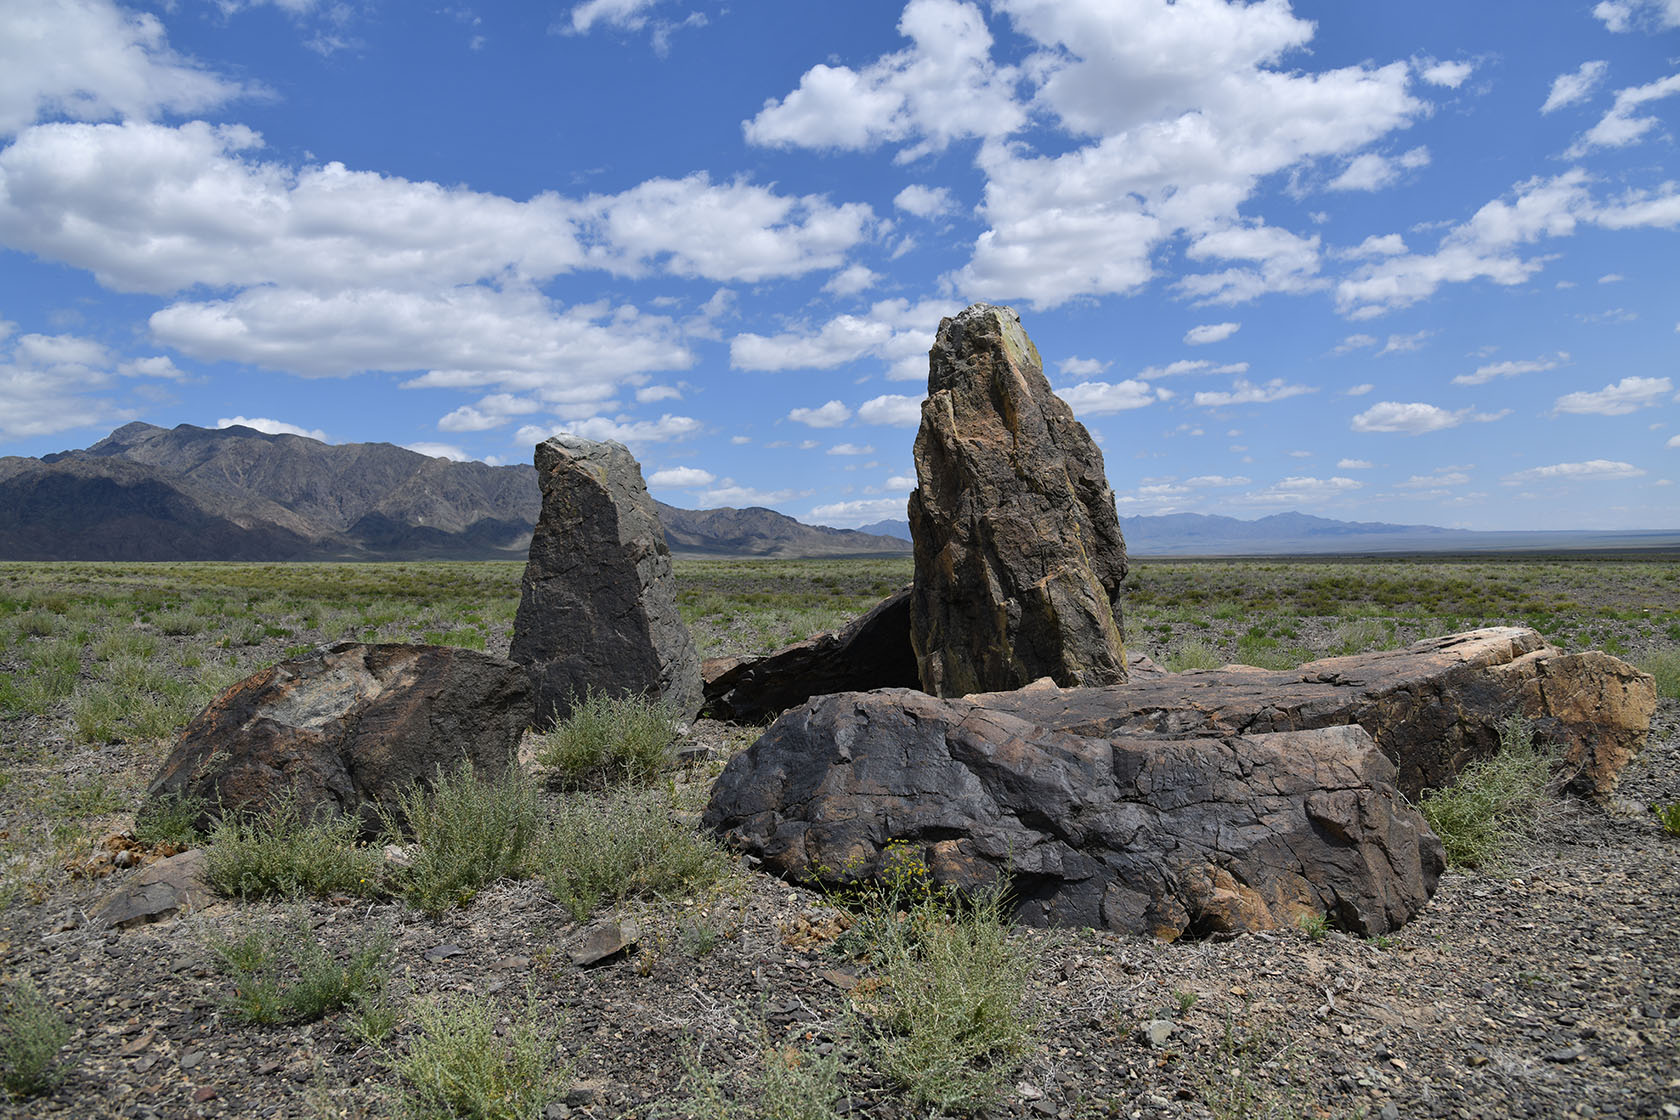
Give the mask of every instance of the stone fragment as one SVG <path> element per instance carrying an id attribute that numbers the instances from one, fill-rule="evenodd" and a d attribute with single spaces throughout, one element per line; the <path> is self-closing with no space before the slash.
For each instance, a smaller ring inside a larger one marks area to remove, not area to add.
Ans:
<path id="1" fill-rule="evenodd" d="M 305 820 L 320 812 L 357 816 L 366 837 L 379 832 L 378 805 L 391 805 L 397 790 L 468 761 L 481 773 L 494 777 L 504 771 L 532 717 L 531 690 L 525 672 L 512 662 L 462 648 L 346 642 L 268 668 L 227 689 L 191 721 L 148 789 L 148 797 L 180 796 L 200 799 L 206 807 L 197 824 L 207 829 L 219 811 L 261 810 L 280 796 L 293 796 Z"/>
<path id="2" fill-rule="evenodd" d="M 678 609 L 669 549 L 637 462 L 623 445 L 558 435 L 536 446 L 535 461 L 543 499 L 523 579 L 510 657 L 528 668 L 533 682 L 539 726 L 547 726 L 568 715 L 574 702 L 589 692 L 647 695 L 665 701 L 681 719 L 693 718 L 701 702 L 700 656 Z"/>
<path id="3" fill-rule="evenodd" d="M 576 967 L 588 968 L 628 952 L 639 943 L 640 931 L 638 924 L 630 919 L 609 918 L 596 922 L 584 930 L 579 940 L 569 951 L 569 958 Z"/>
<path id="4" fill-rule="evenodd" d="M 1143 733 L 1093 737 L 1049 729 L 965 699 L 940 699 L 906 689 L 824 696 L 785 714 L 748 750 L 731 761 L 715 786 L 703 822 L 783 876 L 834 886 L 879 874 L 891 843 L 907 844 L 939 881 L 975 891 L 1008 874 L 1020 919 L 1031 925 L 1082 925 L 1171 937 L 1292 927 L 1304 916 L 1321 916 L 1367 937 L 1400 927 L 1426 903 L 1445 864 L 1441 844 L 1394 788 L 1394 768 L 1360 727 L 1180 738 Z"/>
<path id="5" fill-rule="evenodd" d="M 941 696 L 1018 688 L 1044 675 L 1064 686 L 1096 686 L 1125 680 L 1126 662 L 1121 633 L 1120 593 L 1126 570 L 1125 548 L 1101 453 L 1069 407 L 1051 391 L 1038 354 L 1012 309 L 979 304 L 941 322 L 930 356 L 929 392 L 913 450 L 918 482 L 908 507 L 915 562 L 911 631 L 923 690 Z"/>
<path id="6" fill-rule="evenodd" d="M 1041 727 L 1097 736 L 1119 734 L 1226 735 L 1360 724 L 1398 767 L 1398 787 L 1408 798 L 1449 783 L 1466 764 L 1496 752 L 1502 724 L 1513 715 L 1532 720 L 1537 740 L 1559 746 L 1565 786 L 1597 800 L 1610 797 L 1620 771 L 1644 743 L 1656 703 L 1654 678 L 1603 652 L 1563 654 L 1530 628 L 1492 627 L 1426 640 L 1401 649 L 1326 659 L 1279 671 L 1240 667 L 1135 676 L 1129 683 L 1106 688 L 1002 692 L 970 697 L 982 708 L 1014 715 Z"/>
<path id="7" fill-rule="evenodd" d="M 125 928 L 156 921 L 205 905 L 214 896 L 203 879 L 206 852 L 201 849 L 191 849 L 145 867 L 96 905 L 90 916 L 95 924 L 116 928 Z"/>
<path id="8" fill-rule="evenodd" d="M 816 695 L 890 687 L 917 687 L 918 679 L 915 655 L 910 640 L 910 589 L 905 587 L 839 631 L 827 631 L 761 658 L 707 661 L 704 712 L 713 718 L 738 722 L 762 722 Z"/>
<path id="9" fill-rule="evenodd" d="M 1158 1049 L 1166 1046 L 1170 1040 L 1175 1028 L 1174 1024 L 1171 1020 L 1152 1019 L 1143 1023 L 1139 1029 L 1139 1035 L 1150 1047 Z"/>

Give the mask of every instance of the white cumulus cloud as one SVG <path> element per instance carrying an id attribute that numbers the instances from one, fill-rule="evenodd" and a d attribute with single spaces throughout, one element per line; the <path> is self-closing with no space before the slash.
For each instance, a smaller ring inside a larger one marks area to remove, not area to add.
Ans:
<path id="1" fill-rule="evenodd" d="M 1580 391 L 1559 396 L 1553 406 L 1557 413 L 1592 414 L 1611 416 L 1629 414 L 1640 408 L 1658 404 L 1673 391 L 1672 380 L 1667 377 L 1654 378 L 1630 376 L 1596 391 Z"/>
<path id="2" fill-rule="evenodd" d="M 1506 475 L 1504 481 L 1510 484 L 1547 480 L 1611 481 L 1643 477 L 1647 473 L 1642 469 L 1630 463 L 1600 459 L 1581 462 L 1567 462 L 1532 468 Z"/>
<path id="3" fill-rule="evenodd" d="M 1229 338 L 1240 329 L 1240 322 L 1221 322 L 1194 326 L 1187 331 L 1183 340 L 1187 345 L 1202 345 L 1220 342 Z"/>
<path id="4" fill-rule="evenodd" d="M 1318 391 L 1314 387 L 1287 383 L 1282 379 L 1272 379 L 1262 384 L 1254 384 L 1238 377 L 1230 391 L 1209 391 L 1197 392 L 1194 396 L 1194 404 L 1205 407 L 1221 407 L 1245 404 L 1270 403 Z"/>
<path id="5" fill-rule="evenodd" d="M 1456 427 L 1471 413 L 1470 409 L 1451 411 L 1424 402 L 1399 402 L 1383 401 L 1352 417 L 1352 430 L 1364 432 L 1389 432 L 1416 435 Z"/>
<path id="6" fill-rule="evenodd" d="M 329 442 L 326 433 L 319 429 L 308 429 L 285 421 L 262 417 L 251 418 L 242 415 L 234 417 L 217 419 L 215 426 L 218 430 L 241 425 L 271 435 L 288 434 L 310 438 L 323 442 Z"/>
<path id="7" fill-rule="evenodd" d="M 1057 394 L 1079 415 L 1104 415 L 1141 408 L 1157 402 L 1169 399 L 1174 395 L 1170 390 L 1152 386 L 1145 381 L 1128 379 L 1115 383 L 1096 381 L 1082 382 L 1074 386 L 1057 390 Z"/>
<path id="8" fill-rule="evenodd" d="M 89 122 L 117 118 L 148 120 L 163 112 L 188 113 L 209 109 L 252 90 L 174 51 L 168 44 L 162 23 L 153 13 L 128 10 L 106 0 L 35 0 L 0 5 L 0 136 L 14 134 L 43 117 L 54 116 Z"/>
<path id="9" fill-rule="evenodd" d="M 689 467 L 672 467 L 658 470 L 648 476 L 647 483 L 651 486 L 678 488 L 690 488 L 707 487 L 716 481 L 716 475 L 701 468 Z"/>
<path id="10" fill-rule="evenodd" d="M 788 419 L 817 428 L 831 428 L 840 426 L 850 419 L 852 415 L 851 410 L 839 400 L 831 400 L 822 405 L 814 408 L 794 408 L 788 414 Z"/>
<path id="11" fill-rule="evenodd" d="M 869 399 L 857 408 L 857 418 L 864 423 L 901 427 L 917 427 L 920 422 L 923 397 L 906 395 L 888 394 Z"/>
<path id="12" fill-rule="evenodd" d="M 1593 60 L 1582 63 L 1576 71 L 1559 75 L 1554 79 L 1547 98 L 1540 109 L 1543 114 L 1552 112 L 1560 108 L 1586 100 L 1602 81 L 1608 70 L 1608 63 L 1604 60 Z"/>

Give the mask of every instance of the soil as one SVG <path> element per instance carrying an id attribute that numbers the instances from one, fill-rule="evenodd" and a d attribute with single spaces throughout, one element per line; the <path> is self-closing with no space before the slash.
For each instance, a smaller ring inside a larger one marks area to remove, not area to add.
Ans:
<path id="1" fill-rule="evenodd" d="M 1647 748 L 1625 773 L 1616 806 L 1561 803 L 1542 823 L 1538 839 L 1498 873 L 1448 872 L 1427 910 L 1394 936 L 1374 940 L 1292 931 L 1171 944 L 1089 930 L 1023 931 L 1018 936 L 1038 960 L 1030 996 L 1036 1043 L 1002 1095 L 980 1115 L 999 1117 L 1680 1117 L 1680 839 L 1664 833 L 1648 806 L 1680 801 L 1680 703 L 1663 701 Z M 304 921 L 343 957 L 374 928 L 389 929 L 398 952 L 392 992 L 401 1002 L 463 991 L 522 1006 L 528 992 L 560 1014 L 559 1051 L 573 1067 L 566 1092 L 546 1110 L 551 1118 L 683 1115 L 685 1062 L 749 1075 L 771 1041 L 821 1053 L 847 1032 L 852 985 L 863 967 L 837 950 L 835 913 L 821 896 L 745 870 L 721 896 L 631 905 L 641 936 L 633 952 L 582 968 L 567 955 L 585 933 L 537 882 L 505 883 L 435 920 L 392 901 L 216 902 L 188 915 L 120 931 L 93 925 L 88 912 L 133 871 L 93 867 L 84 878 L 57 877 L 35 902 L 20 896 L 0 916 L 0 948 L 7 980 L 29 977 L 73 1025 L 61 1086 L 43 1098 L 0 1104 L 0 1117 L 364 1117 L 393 1113 L 391 1055 L 404 1047 L 406 1025 L 380 1045 L 360 1042 L 343 1012 L 301 1027 L 253 1027 L 236 1019 L 207 943 L 258 923 Z M 924 1114 L 863 1069 L 845 1078 L 844 1115 L 888 1120 Z M 701 721 L 689 738 L 722 754 L 744 743 L 739 729 Z M 717 763 L 687 772 L 687 783 L 706 783 Z"/>

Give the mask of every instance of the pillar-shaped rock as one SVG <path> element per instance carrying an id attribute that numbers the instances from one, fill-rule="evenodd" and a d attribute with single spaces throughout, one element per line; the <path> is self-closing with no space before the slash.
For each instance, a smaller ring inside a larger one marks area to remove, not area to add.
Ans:
<path id="1" fill-rule="evenodd" d="M 930 357 L 929 391 L 914 449 L 918 484 L 907 509 L 915 548 L 912 635 L 923 690 L 941 696 L 1014 689 L 1047 675 L 1064 687 L 1112 684 L 1126 679 L 1119 596 L 1127 567 L 1124 544 L 1101 453 L 1067 404 L 1054 395 L 1043 373 L 1041 359 L 1012 309 L 981 304 L 942 321 Z"/>
<path id="2" fill-rule="evenodd" d="M 538 727 L 563 719 L 587 691 L 647 695 L 664 700 L 682 718 L 692 718 L 701 701 L 700 659 L 695 643 L 679 613 L 669 550 L 638 463 L 623 445 L 559 435 L 536 446 L 535 459 L 543 500 L 523 579 L 510 657 L 528 668 L 534 685 Z"/>

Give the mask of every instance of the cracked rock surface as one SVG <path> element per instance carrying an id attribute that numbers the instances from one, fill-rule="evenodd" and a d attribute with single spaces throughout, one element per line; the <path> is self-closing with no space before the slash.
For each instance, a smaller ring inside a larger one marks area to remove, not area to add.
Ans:
<path id="1" fill-rule="evenodd" d="M 1428 900 L 1444 866 L 1440 843 L 1394 788 L 1394 768 L 1357 725 L 1265 734 L 1175 738 L 1123 734 L 1103 739 L 1050 729 L 967 700 L 941 700 L 908 689 L 822 697 L 786 715 L 724 771 L 703 821 L 786 877 L 833 885 L 877 874 L 901 852 L 922 858 L 936 879 L 972 891 L 1008 874 L 1027 924 L 1085 926 L 1174 937 L 1293 927 L 1304 917 L 1319 917 L 1367 936 L 1403 926 Z"/>

